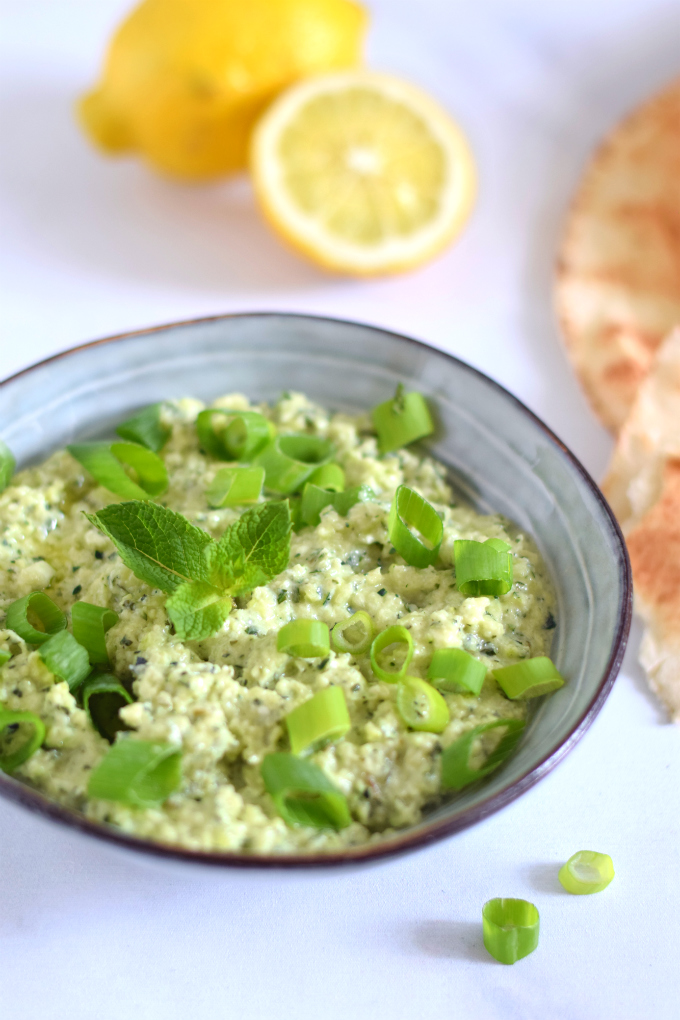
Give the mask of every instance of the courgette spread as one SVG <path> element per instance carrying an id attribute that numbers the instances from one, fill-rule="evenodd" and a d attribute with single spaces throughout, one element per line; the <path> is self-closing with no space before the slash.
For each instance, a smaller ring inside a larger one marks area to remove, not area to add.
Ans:
<path id="1" fill-rule="evenodd" d="M 14 476 L 0 498 L 0 762 L 5 771 L 68 808 L 142 838 L 199 850 L 273 853 L 330 851 L 374 841 L 412 824 L 456 790 L 487 775 L 520 739 L 531 683 L 515 670 L 509 695 L 493 671 L 549 654 L 555 619 L 554 591 L 532 539 L 500 515 L 484 515 L 454 501 L 444 466 L 413 446 L 389 446 L 421 437 L 430 429 L 427 407 L 400 393 L 370 417 L 329 413 L 298 393 L 286 393 L 276 405 L 251 405 L 245 396 L 230 393 L 207 408 L 194 398 L 165 402 L 122 426 L 117 442 L 73 446 Z M 537 695 L 563 683 L 548 659 L 535 667 Z M 465 564 L 465 584 L 456 582 L 455 555 Z"/>

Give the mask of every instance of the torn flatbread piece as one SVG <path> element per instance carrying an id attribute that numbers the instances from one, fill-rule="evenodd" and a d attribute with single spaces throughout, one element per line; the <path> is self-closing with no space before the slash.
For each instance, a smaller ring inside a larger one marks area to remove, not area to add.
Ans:
<path id="1" fill-rule="evenodd" d="M 606 426 L 617 433 L 625 422 L 638 389 L 650 369 L 656 350 L 665 335 L 680 321 L 680 80 L 632 113 L 604 142 L 588 167 L 569 214 L 558 265 L 556 304 L 569 354 L 595 412 Z"/>

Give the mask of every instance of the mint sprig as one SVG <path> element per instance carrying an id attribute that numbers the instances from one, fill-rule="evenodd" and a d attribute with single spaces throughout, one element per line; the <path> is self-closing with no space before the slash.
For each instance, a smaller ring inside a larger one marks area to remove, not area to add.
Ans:
<path id="1" fill-rule="evenodd" d="M 114 543 L 123 561 L 139 579 L 170 594 L 165 607 L 180 640 L 200 640 L 216 632 L 222 625 L 231 611 L 234 597 L 244 594 L 269 581 L 287 567 L 290 553 L 291 518 L 288 501 L 273 501 L 252 507 L 230 526 L 218 542 L 179 513 L 153 503 L 135 500 L 108 506 L 94 514 L 86 514 L 87 519 Z"/>

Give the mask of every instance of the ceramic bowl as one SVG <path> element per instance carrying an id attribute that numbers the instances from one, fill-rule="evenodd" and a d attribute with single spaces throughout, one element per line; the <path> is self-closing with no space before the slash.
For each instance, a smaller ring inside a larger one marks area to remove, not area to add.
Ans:
<path id="1" fill-rule="evenodd" d="M 208 401 L 227 391 L 242 391 L 255 400 L 275 400 L 285 388 L 299 390 L 333 410 L 361 412 L 392 396 L 399 381 L 426 394 L 437 412 L 437 432 L 423 445 L 449 468 L 455 488 L 479 510 L 502 512 L 535 537 L 557 590 L 558 614 L 552 656 L 569 683 L 534 707 L 520 749 L 501 769 L 428 814 L 421 822 L 376 843 L 329 854 L 285 856 L 195 852 L 140 840 L 66 810 L 8 776 L 0 774 L 0 794 L 61 823 L 140 852 L 224 867 L 323 867 L 377 859 L 409 851 L 462 830 L 512 802 L 547 774 L 584 734 L 605 701 L 619 669 L 628 635 L 631 611 L 630 567 L 621 533 L 603 496 L 579 462 L 543 423 L 501 386 L 460 360 L 408 338 L 363 324 L 298 315 L 252 314 L 203 319 L 105 339 L 66 352 L 23 371 L 0 385 L 0 433 L 22 466 L 45 458 L 51 451 L 73 441 L 111 434 L 114 426 L 140 407 L 162 399 L 192 395 Z"/>

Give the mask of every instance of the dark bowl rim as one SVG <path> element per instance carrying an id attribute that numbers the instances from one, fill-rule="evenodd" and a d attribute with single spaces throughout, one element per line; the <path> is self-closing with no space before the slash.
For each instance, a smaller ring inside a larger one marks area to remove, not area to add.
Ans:
<path id="1" fill-rule="evenodd" d="M 321 869 L 353 866 L 380 861 L 422 848 L 474 825 L 513 802 L 552 770 L 580 740 L 597 716 L 610 692 L 623 660 L 632 619 L 632 572 L 624 538 L 614 514 L 598 486 L 577 458 L 552 430 L 518 398 L 495 380 L 460 358 L 420 340 L 371 324 L 334 317 L 292 312 L 265 311 L 228 313 L 178 321 L 104 337 L 72 347 L 41 360 L 0 381 L 0 389 L 37 369 L 91 348 L 139 337 L 151 337 L 175 328 L 238 319 L 281 318 L 334 323 L 371 330 L 447 359 L 463 370 L 479 377 L 516 405 L 555 445 L 585 483 L 608 519 L 618 544 L 622 595 L 618 612 L 618 622 L 609 659 L 593 697 L 562 743 L 507 787 L 453 819 L 439 821 L 420 831 L 409 829 L 384 843 L 371 843 L 333 853 L 301 854 L 254 854 L 198 851 L 142 839 L 93 821 L 48 799 L 41 793 L 0 772 L 0 795 L 40 815 L 123 848 L 160 858 L 218 867 L 260 869 Z"/>

